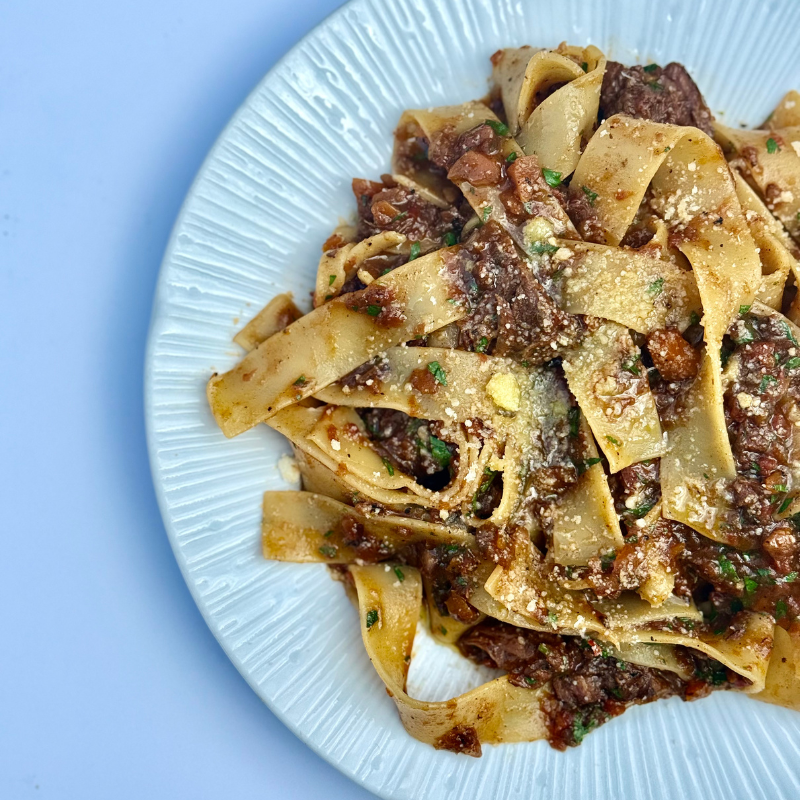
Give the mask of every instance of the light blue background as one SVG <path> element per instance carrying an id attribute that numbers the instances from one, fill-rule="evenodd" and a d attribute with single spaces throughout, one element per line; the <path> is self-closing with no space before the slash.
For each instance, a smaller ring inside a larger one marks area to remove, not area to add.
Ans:
<path id="1" fill-rule="evenodd" d="M 289 47 L 340 3 L 335 0 L 0 0 L 0 514 L 0 798 L 115 798 L 372 798 L 316 756 L 283 727 L 239 676 L 204 625 L 173 559 L 154 498 L 144 440 L 142 401 L 143 355 L 153 289 L 163 249 L 183 198 L 210 145 L 251 88 Z"/>

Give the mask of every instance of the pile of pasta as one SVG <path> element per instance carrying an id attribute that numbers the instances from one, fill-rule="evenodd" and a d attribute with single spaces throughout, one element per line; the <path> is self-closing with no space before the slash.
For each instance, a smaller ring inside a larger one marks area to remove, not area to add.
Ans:
<path id="1" fill-rule="evenodd" d="M 675 646 L 700 651 L 746 679 L 746 694 L 800 709 L 799 642 L 765 613 L 749 612 L 742 634 L 728 639 L 652 622 L 702 619 L 699 609 L 673 593 L 675 575 L 655 562 L 645 583 L 611 602 L 596 598 L 579 582 L 553 578 L 552 563 L 577 568 L 624 546 L 608 478 L 631 464 L 661 458 L 662 501 L 639 522 L 643 532 L 663 518 L 679 521 L 712 540 L 725 541 L 719 526 L 722 487 L 736 475 L 722 404 L 729 378 L 719 358 L 724 336 L 743 307 L 778 316 L 786 284 L 800 279 L 793 241 L 800 236 L 800 97 L 790 92 L 762 130 L 716 129 L 719 144 L 700 130 L 616 115 L 596 125 L 605 60 L 599 49 L 561 46 L 556 50 L 506 49 L 494 68 L 506 123 L 482 102 L 403 113 L 397 131 L 398 141 L 411 135 L 429 139 L 446 127 L 458 135 L 487 120 L 504 133 L 502 154 L 508 162 L 527 155 L 589 195 L 606 243 L 585 242 L 552 191 L 529 213 L 511 212 L 498 185 L 456 185 L 475 213 L 465 230 L 494 222 L 508 234 L 534 274 L 564 263 L 558 298 L 559 308 L 592 321 L 578 345 L 558 350 L 567 386 L 547 368 L 506 356 L 456 349 L 448 333 L 470 310 L 468 299 L 454 289 L 451 266 L 466 246 L 459 242 L 429 250 L 390 230 L 357 242 L 345 226 L 320 262 L 312 312 L 301 314 L 288 294 L 275 297 L 234 339 L 248 352 L 238 365 L 208 381 L 208 400 L 223 434 L 232 438 L 264 422 L 292 442 L 304 490 L 265 493 L 263 508 L 263 551 L 268 560 L 346 565 L 355 588 L 364 645 L 411 735 L 431 745 L 462 725 L 474 730 L 482 743 L 528 741 L 547 737 L 543 704 L 550 687 L 521 688 L 502 676 L 445 703 L 417 700 L 406 693 L 406 679 L 421 610 L 435 637 L 451 645 L 469 626 L 443 617 L 428 600 L 420 571 L 391 557 L 413 542 L 475 550 L 475 532 L 488 525 L 511 533 L 514 558 L 506 565 L 485 561 L 477 571 L 470 602 L 480 613 L 525 629 L 595 639 L 622 660 L 684 674 Z M 640 353 L 635 336 L 670 326 L 682 331 L 701 318 L 705 339 L 701 367 L 678 424 L 665 431 L 645 378 L 625 403 L 611 403 L 604 386 Z M 397 468 L 389 468 L 365 430 L 358 408 L 392 409 L 441 425 L 440 439 L 458 447 L 458 466 L 445 488 L 431 490 Z M 530 472 L 548 461 L 547 433 L 578 424 L 585 440 L 584 471 L 556 503 L 546 552 L 532 542 L 522 517 Z M 434 204 L 445 205 L 453 184 L 441 173 L 410 168 L 397 156 L 392 179 Z M 620 246 L 648 192 L 658 229 L 646 252 Z M 344 517 L 355 518 L 382 547 L 381 563 L 364 563 L 340 532 Z M 487 519 L 476 516 L 474 501 L 486 474 L 502 473 L 502 496 Z M 341 382 L 353 370 L 379 357 L 385 374 L 378 388 Z M 375 278 L 361 267 L 379 255 L 406 257 L 404 264 Z M 435 365 L 437 392 L 413 391 L 412 373 Z M 367 288 L 340 296 L 341 288 L 355 275 Z M 799 307 L 784 319 L 798 338 Z M 493 435 L 481 437 L 473 421 L 481 420 Z M 389 298 L 393 317 L 387 325 L 383 299 Z M 642 535 L 642 559 L 650 558 Z M 426 336 L 426 346 L 408 346 Z"/>

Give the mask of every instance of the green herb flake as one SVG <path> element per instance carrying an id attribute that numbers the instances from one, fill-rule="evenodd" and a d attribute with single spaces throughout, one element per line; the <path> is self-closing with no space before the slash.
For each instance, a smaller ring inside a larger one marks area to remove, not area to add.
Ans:
<path id="1" fill-rule="evenodd" d="M 441 468 L 445 468 L 450 464 L 451 458 L 451 454 L 445 442 L 436 437 L 431 434 L 429 438 L 429 451 L 431 455 Z"/>
<path id="2" fill-rule="evenodd" d="M 378 610 L 374 609 L 370 609 L 366 615 L 366 628 L 371 629 L 379 620 L 379 614 Z"/>
<path id="3" fill-rule="evenodd" d="M 700 318 L 696 311 L 692 311 L 690 315 L 690 325 L 695 326 L 693 325 L 698 325 L 700 322 Z"/>
<path id="4" fill-rule="evenodd" d="M 758 587 L 758 583 L 755 579 L 751 578 L 744 578 L 745 591 L 751 594 L 755 592 Z"/>
<path id="5" fill-rule="evenodd" d="M 775 610 L 775 619 L 779 620 L 784 617 L 786 617 L 788 613 L 788 609 L 786 603 L 782 600 L 776 601 Z"/>
<path id="6" fill-rule="evenodd" d="M 332 530 L 328 530 L 322 535 L 326 538 L 330 538 L 333 535 L 334 531 Z"/>
<path id="7" fill-rule="evenodd" d="M 786 362 L 785 367 L 787 369 L 795 369 L 800 367 L 800 357 L 793 357 Z"/>
<path id="8" fill-rule="evenodd" d="M 305 385 L 306 381 L 306 376 L 302 375 L 298 377 L 298 378 L 294 383 L 295 386 L 301 386 Z"/>
<path id="9" fill-rule="evenodd" d="M 759 393 L 762 394 L 766 391 L 769 384 L 773 383 L 777 384 L 778 382 L 774 376 L 770 375 L 763 375 L 760 382 L 759 389 Z"/>
<path id="10" fill-rule="evenodd" d="M 447 378 L 445 370 L 441 366 L 438 361 L 432 361 L 427 366 L 428 371 L 432 374 L 437 382 L 443 386 L 447 386 Z"/>
<path id="11" fill-rule="evenodd" d="M 377 317 L 382 311 L 382 307 L 377 305 L 371 305 L 373 304 L 367 306 L 367 314 L 373 317 Z"/>
<path id="12" fill-rule="evenodd" d="M 613 564 L 616 559 L 617 553 L 612 551 L 608 553 L 602 554 L 600 560 L 601 564 L 601 568 L 604 572 L 611 568 Z"/>
<path id="13" fill-rule="evenodd" d="M 512 151 L 506 158 L 506 163 L 510 164 L 514 162 L 518 157 L 518 155 L 516 151 Z"/>
<path id="14" fill-rule="evenodd" d="M 553 627 L 557 627 L 558 619 L 557 615 L 553 612 L 548 612 L 547 617 L 548 621 Z"/>
<path id="15" fill-rule="evenodd" d="M 548 185 L 552 187 L 556 187 L 560 185 L 562 181 L 562 173 L 557 171 L 551 170 L 543 167 L 542 173 L 545 180 Z"/>
<path id="16" fill-rule="evenodd" d="M 401 568 L 399 566 L 395 566 L 393 570 L 398 580 L 402 583 L 405 579 L 405 575 Z"/>
<path id="17" fill-rule="evenodd" d="M 598 199 L 599 195 L 588 187 L 584 185 L 581 188 L 588 200 L 591 206 L 594 206 L 597 199 Z"/>
<path id="18" fill-rule="evenodd" d="M 573 406 L 568 410 L 569 432 L 569 436 L 572 438 L 577 438 L 579 434 L 581 412 L 579 406 Z"/>
<path id="19" fill-rule="evenodd" d="M 385 468 L 389 475 L 393 477 L 395 473 L 394 467 L 390 461 L 386 457 L 382 457 L 382 462 Z"/>
<path id="20" fill-rule="evenodd" d="M 455 232 L 449 231 L 444 235 L 443 240 L 445 246 L 453 246 L 458 243 L 458 238 Z"/>
<path id="21" fill-rule="evenodd" d="M 739 314 L 743 316 L 750 312 L 752 305 L 740 305 L 739 310 Z"/>
<path id="22" fill-rule="evenodd" d="M 735 582 L 738 581 L 739 576 L 734 566 L 727 557 L 721 555 L 718 559 L 718 563 L 721 575 Z"/>
<path id="23" fill-rule="evenodd" d="M 770 154 L 774 154 L 780 151 L 780 147 L 777 142 L 774 138 L 771 137 L 767 139 L 766 146 L 767 152 Z"/>
<path id="24" fill-rule="evenodd" d="M 485 224 L 488 220 L 492 212 L 493 208 L 491 205 L 486 205 L 482 210 L 481 224 Z"/>
<path id="25" fill-rule="evenodd" d="M 484 353 L 489 343 L 489 339 L 487 337 L 483 336 L 478 342 L 475 347 L 475 352 Z"/>
<path id="26" fill-rule="evenodd" d="M 632 516 L 637 519 L 645 517 L 654 506 L 654 503 L 647 503 L 642 505 L 626 511 L 626 513 Z"/>
<path id="27" fill-rule="evenodd" d="M 609 690 L 612 695 L 616 698 L 618 699 L 622 699 L 623 695 L 621 690 L 616 687 L 614 687 Z"/>
<path id="28" fill-rule="evenodd" d="M 573 727 L 573 737 L 577 745 L 580 744 L 588 733 L 597 727 L 598 723 L 596 719 L 590 717 L 585 723 L 580 717 L 575 720 Z"/>
<path id="29" fill-rule="evenodd" d="M 440 625 L 439 629 L 442 635 L 446 636 L 447 634 L 447 629 L 442 625 Z"/>
<path id="30" fill-rule="evenodd" d="M 638 376 L 641 374 L 639 369 L 636 365 L 640 360 L 640 354 L 635 354 L 624 360 L 621 365 L 622 369 L 634 375 Z"/>
<path id="31" fill-rule="evenodd" d="M 618 447 L 621 446 L 621 442 L 617 439 L 614 437 L 610 435 L 606 435 L 605 437 L 607 441 L 608 441 L 612 444 Z"/>
<path id="32" fill-rule="evenodd" d="M 559 248 L 557 245 L 553 245 L 545 241 L 536 241 L 531 244 L 530 249 L 533 254 L 537 254 L 552 253 L 556 252 Z"/>
<path id="33" fill-rule="evenodd" d="M 657 279 L 650 284 L 647 288 L 647 293 L 653 297 L 655 297 L 661 294 L 663 290 L 664 280 L 663 277 Z"/>
<path id="34" fill-rule="evenodd" d="M 405 211 L 401 212 L 396 215 L 391 219 L 391 223 L 392 223 L 403 220 L 404 219 L 408 216 L 408 211 Z"/>
<path id="35" fill-rule="evenodd" d="M 643 68 L 643 70 L 647 73 L 653 73 L 658 69 L 658 65 L 654 63 L 651 63 Z"/>
<path id="36" fill-rule="evenodd" d="M 800 346 L 797 340 L 793 334 L 791 329 L 789 325 L 785 320 L 780 320 L 781 323 L 787 338 L 796 346 Z"/>
<path id="37" fill-rule="evenodd" d="M 409 261 L 413 261 L 420 256 L 421 247 L 419 242 L 416 241 L 411 244 L 409 254 Z"/>
<path id="38" fill-rule="evenodd" d="M 334 274 L 330 275 L 329 276 L 329 286 L 332 286 L 336 279 L 336 275 L 332 275 Z"/>
<path id="39" fill-rule="evenodd" d="M 793 498 L 787 496 L 783 501 L 778 509 L 778 513 L 784 513 L 789 507 L 793 503 Z"/>
<path id="40" fill-rule="evenodd" d="M 588 62 L 582 62 L 581 65 L 581 67 L 586 74 L 588 71 Z"/>
<path id="41" fill-rule="evenodd" d="M 495 120 L 490 120 L 485 120 L 485 124 L 489 126 L 496 134 L 502 137 L 506 137 L 510 135 L 510 131 L 507 125 L 499 121 Z"/>
<path id="42" fill-rule="evenodd" d="M 793 571 L 788 574 L 783 578 L 783 582 L 786 583 L 791 583 L 795 581 L 797 579 L 798 573 Z"/>
<path id="43" fill-rule="evenodd" d="M 537 685 L 537 681 L 536 679 L 531 677 L 525 676 L 524 679 L 527 685 L 532 686 L 533 686 Z"/>
<path id="44" fill-rule="evenodd" d="M 541 653 L 546 656 L 550 654 L 550 648 L 543 642 L 539 644 L 537 649 Z"/>
<path id="45" fill-rule="evenodd" d="M 318 548 L 320 553 L 327 558 L 331 559 L 336 557 L 338 551 L 336 546 L 332 545 L 323 545 Z"/>

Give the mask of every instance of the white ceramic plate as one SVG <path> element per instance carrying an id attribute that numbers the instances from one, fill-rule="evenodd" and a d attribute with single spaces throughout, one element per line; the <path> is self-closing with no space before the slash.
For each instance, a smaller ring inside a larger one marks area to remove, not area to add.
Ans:
<path id="1" fill-rule="evenodd" d="M 800 3 L 785 0 L 714 3 L 697 0 L 632 1 L 526 0 L 353 0 L 306 37 L 263 80 L 232 119 L 205 162 L 185 202 L 166 252 L 155 298 L 146 365 L 146 412 L 152 471 L 167 532 L 188 585 L 211 630 L 248 683 L 297 735 L 342 771 L 381 797 L 409 800 L 516 798 L 586 798 L 700 800 L 740 797 L 751 800 L 800 797 L 800 714 L 723 693 L 690 705 L 674 699 L 631 710 L 590 735 L 581 747 L 560 754 L 544 743 L 486 747 L 480 760 L 433 750 L 407 736 L 362 647 L 355 612 L 323 566 L 267 564 L 258 553 L 261 492 L 284 486 L 275 465 L 286 444 L 264 426 L 228 442 L 215 425 L 206 403 L 205 384 L 212 371 L 229 369 L 242 355 L 231 341 L 236 330 L 276 293 L 291 289 L 302 301 L 312 288 L 320 246 L 342 215 L 354 210 L 349 179 L 388 171 L 393 129 L 403 108 L 461 102 L 485 94 L 491 53 L 503 46 L 596 43 L 610 56 L 626 62 L 681 61 L 691 70 L 715 113 L 724 109 L 727 123 L 759 123 L 788 88 L 800 88 Z M 439 699 L 479 680 L 473 668 L 461 669 L 447 651 L 423 643 L 419 653 L 427 668 L 412 670 L 411 689 Z"/>

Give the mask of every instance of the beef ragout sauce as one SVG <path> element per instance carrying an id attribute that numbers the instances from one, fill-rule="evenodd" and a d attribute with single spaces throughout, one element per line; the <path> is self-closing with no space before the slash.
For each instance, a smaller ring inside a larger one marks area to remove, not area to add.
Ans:
<path id="1" fill-rule="evenodd" d="M 730 545 L 712 541 L 680 523 L 663 518 L 648 526 L 643 520 L 661 499 L 659 459 L 632 465 L 611 476 L 610 484 L 625 536 L 624 546 L 614 554 L 592 559 L 587 567 L 551 567 L 554 579 L 583 580 L 596 598 L 613 598 L 644 583 L 651 569 L 642 558 L 643 546 L 675 576 L 675 594 L 698 603 L 703 620 L 676 619 L 651 623 L 649 627 L 687 635 L 739 636 L 746 611 L 765 611 L 786 629 L 800 626 L 800 515 L 782 518 L 791 483 L 793 407 L 800 392 L 800 346 L 780 321 L 745 313 L 733 325 L 723 347 L 723 361 L 735 357 L 739 372 L 725 398 L 725 415 L 738 473 L 730 488 Z M 517 225 L 537 216 L 553 219 L 548 199 L 554 195 L 585 242 L 605 243 L 605 235 L 589 194 L 567 181 L 549 186 L 535 157 L 504 158 L 499 127 L 484 122 L 461 134 L 445 127 L 431 142 L 417 128 L 397 132 L 396 163 L 401 174 L 425 173 L 441 180 L 449 206 L 434 205 L 387 175 L 379 183 L 357 179 L 352 183 L 358 204 L 357 241 L 387 229 L 403 233 L 424 252 L 460 243 L 462 248 L 445 258 L 454 298 L 467 304 L 470 313 L 458 322 L 457 349 L 513 358 L 526 366 L 546 366 L 563 379 L 558 354 L 580 342 L 592 322 L 560 310 L 550 277 L 549 260 L 535 270 L 522 258 L 508 233 L 493 220 L 481 220 L 465 235 L 464 228 L 473 213 L 455 183 L 498 187 L 507 217 Z M 523 530 L 543 552 L 547 551 L 550 512 L 587 467 L 576 404 L 566 419 L 541 433 L 549 461 L 530 472 L 516 520 L 504 530 L 487 523 L 473 530 L 474 545 L 414 545 L 392 553 L 353 517 L 343 522 L 346 543 L 367 563 L 392 559 L 420 568 L 439 614 L 473 626 L 457 642 L 461 653 L 474 662 L 505 671 L 516 686 L 551 689 L 544 703 L 550 743 L 558 749 L 578 745 L 588 732 L 631 706 L 673 696 L 692 701 L 716 689 L 742 689 L 748 681 L 714 660 L 686 647 L 675 647 L 683 674 L 623 662 L 596 639 L 536 632 L 482 617 L 469 602 L 476 568 L 487 561 L 509 566 L 515 537 Z M 682 65 L 628 67 L 609 61 L 602 86 L 598 122 L 617 113 L 658 122 L 695 126 L 712 136 L 713 117 L 695 84 Z M 448 484 L 458 466 L 458 447 L 444 440 L 440 424 L 386 409 L 358 409 L 379 454 L 435 492 Z M 695 319 L 687 330 L 664 329 L 633 337 L 641 347 L 640 369 L 648 381 L 665 429 L 680 421 L 685 395 L 697 377 L 702 356 L 703 329 Z M 475 517 L 487 519 L 502 497 L 502 474 L 487 474 L 472 502 Z M 348 375 L 341 383 L 380 391 L 387 365 L 379 356 Z M 435 746 L 479 756 L 481 747 L 474 730 L 466 725 L 444 736 Z M 621 247 L 646 248 L 653 235 L 645 216 L 625 235 Z M 408 257 L 394 254 L 366 266 L 374 278 L 406 262 Z M 342 294 L 366 288 L 355 275 L 343 287 Z M 387 513 L 381 506 L 357 503 L 355 508 L 374 514 Z M 409 507 L 408 516 L 439 518 L 435 512 Z M 491 108 L 503 120 L 502 102 L 493 96 Z M 447 524 L 468 525 L 456 512 Z M 426 392 L 424 375 L 414 391 Z"/>

